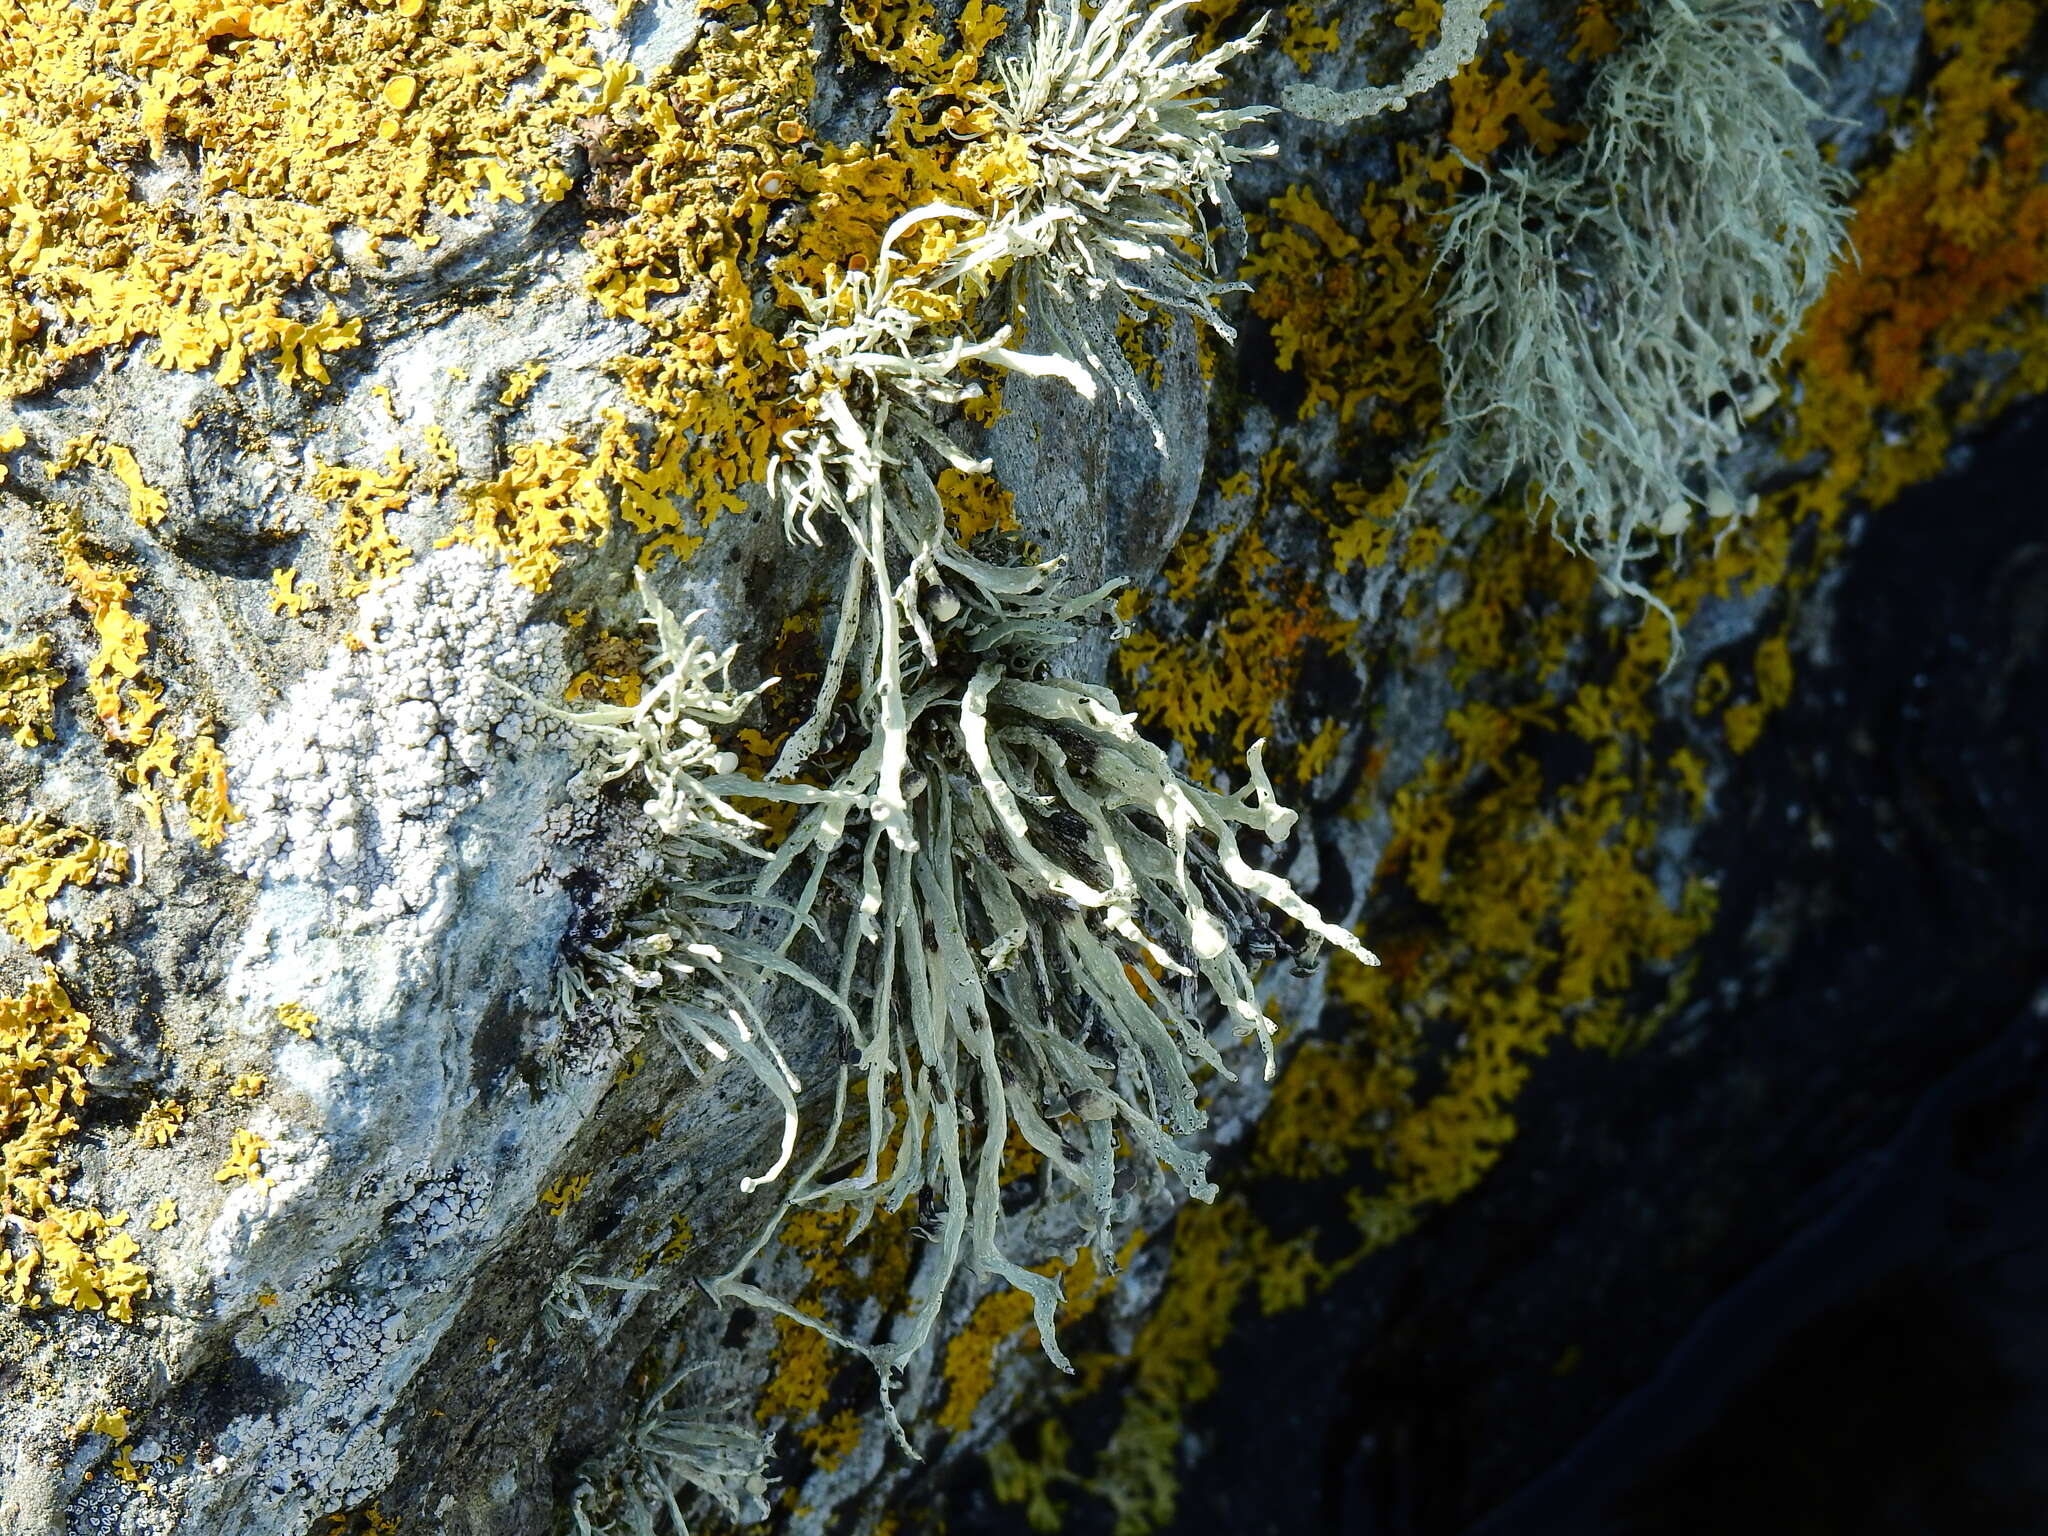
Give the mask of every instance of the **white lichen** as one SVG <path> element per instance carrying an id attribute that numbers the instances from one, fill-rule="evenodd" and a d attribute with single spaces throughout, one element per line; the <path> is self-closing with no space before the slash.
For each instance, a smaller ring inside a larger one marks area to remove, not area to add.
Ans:
<path id="1" fill-rule="evenodd" d="M 1191 61 L 1168 27 L 1181 5 L 1148 14 L 1115 0 L 1085 19 L 1074 5 L 1048 6 L 1027 58 L 1007 70 L 1009 126 L 1034 152 L 1031 188 L 984 220 L 940 204 L 898 218 L 868 268 L 803 301 L 789 340 L 802 352 L 806 424 L 786 435 L 770 480 L 792 536 L 847 539 L 850 569 L 816 701 L 757 794 L 797 802 L 798 819 L 755 879 L 755 899 L 789 906 L 781 953 L 823 953 L 853 1060 L 814 1162 L 793 1180 L 785 1204 L 853 1210 L 856 1233 L 877 1213 L 924 1201 L 937 1213 L 917 1303 L 884 1343 L 858 1345 L 744 1278 L 774 1227 L 712 1289 L 824 1331 L 877 1365 L 886 1404 L 897 1371 L 928 1343 L 963 1262 L 1029 1293 L 1047 1355 L 1065 1368 L 1053 1327 L 1061 1288 L 1002 1249 L 1000 1159 L 1012 1131 L 1043 1156 L 1054 1196 L 1073 1200 L 1082 1241 L 1105 1250 L 1117 1215 L 1118 1139 L 1197 1198 L 1211 1198 L 1202 1156 L 1182 1140 L 1202 1127 L 1195 1074 L 1228 1071 L 1207 1030 L 1213 999 L 1239 1034 L 1272 1045 L 1245 956 L 1279 948 L 1265 911 L 1300 929 L 1305 954 L 1328 941 L 1371 963 L 1363 945 L 1238 851 L 1240 828 L 1281 839 L 1291 827 L 1252 751 L 1247 792 L 1222 796 L 1187 782 L 1105 690 L 1058 675 L 1057 659 L 1101 612 L 1107 589 L 1073 598 L 1054 591 L 1053 565 L 1025 562 L 1017 549 L 965 548 L 947 527 L 937 470 L 988 471 L 953 441 L 951 410 L 976 393 L 966 362 L 1061 379 L 1092 398 L 1116 310 L 1144 299 L 1222 327 L 1206 206 L 1228 211 L 1229 132 L 1260 114 L 1218 108 L 1208 92 L 1240 43 Z M 941 260 L 921 266 L 899 254 L 908 235 L 938 220 L 964 229 Z M 1020 310 L 1043 353 L 1008 345 Z"/>
<path id="2" fill-rule="evenodd" d="M 1843 239 L 1845 175 L 1824 161 L 1811 131 L 1819 110 L 1796 79 L 1811 67 L 1788 31 L 1778 0 L 1671 0 L 1603 71 L 1593 92 L 1590 134 L 1578 150 L 1490 171 L 1487 188 L 1456 207 L 1438 240 L 1450 275 L 1439 318 L 1447 433 L 1432 463 L 1439 477 L 1492 493 L 1521 477 L 1533 515 L 1548 515 L 1559 537 L 1597 561 L 1608 585 L 1656 604 L 1629 569 L 1704 514 L 1727 526 L 1746 503 L 1719 466 L 1741 440 L 1744 421 L 1775 397 L 1769 373 L 1820 290 Z"/>
<path id="3" fill-rule="evenodd" d="M 582 1326 L 600 1341 L 607 1341 L 623 1317 L 623 1299 L 637 1293 L 657 1292 L 661 1287 L 649 1280 L 595 1274 L 596 1255 L 586 1251 L 573 1258 L 556 1277 L 543 1304 L 541 1315 L 544 1332 L 553 1339 L 573 1326 Z"/>
<path id="4" fill-rule="evenodd" d="M 758 787 L 734 776 L 738 760 L 720 741 L 773 680 L 739 691 L 729 681 L 734 648 L 715 651 L 692 631 L 701 613 L 678 619 L 640 573 L 639 592 L 656 647 L 634 705 L 544 706 L 590 744 L 596 759 L 573 788 L 581 794 L 629 776 L 648 790 L 640 810 L 652 831 L 642 899 L 624 916 L 610 942 L 583 946 L 558 973 L 558 1003 L 565 1018 L 591 1007 L 627 1029 L 653 1029 L 673 1047 L 694 1073 L 736 1057 L 747 1065 L 782 1112 L 783 1132 L 777 1156 L 765 1172 L 741 1180 L 743 1192 L 781 1177 L 796 1147 L 800 1083 L 759 1013 L 773 975 L 809 981 L 777 951 L 747 942 L 745 913 L 728 884 L 736 866 L 769 858 L 757 843 L 763 826 L 731 805 L 726 793 Z"/>
<path id="5" fill-rule="evenodd" d="M 534 597 L 479 551 L 458 547 L 438 551 L 361 599 L 351 639 L 323 667 L 294 685 L 279 707 L 237 729 L 227 743 L 234 803 L 244 814 L 223 847 L 228 865 L 261 880 L 304 882 L 332 900 L 335 926 L 355 932 L 380 927 L 426 909 L 449 874 L 449 841 L 455 819 L 488 797 L 503 766 L 547 742 L 559 728 L 521 699 L 561 688 L 560 652 L 546 629 L 523 627 Z"/>

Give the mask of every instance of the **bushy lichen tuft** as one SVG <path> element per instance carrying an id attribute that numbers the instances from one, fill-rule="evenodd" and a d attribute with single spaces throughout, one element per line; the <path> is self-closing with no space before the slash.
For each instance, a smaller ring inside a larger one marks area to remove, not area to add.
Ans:
<path id="1" fill-rule="evenodd" d="M 1657 605 L 1629 569 L 1704 513 L 1727 523 L 1742 514 L 1744 498 L 1719 467 L 1741 438 L 1743 422 L 1774 398 L 1769 373 L 1822 286 L 1843 237 L 1845 177 L 1826 162 L 1811 134 L 1819 110 L 1796 79 L 1810 65 L 1787 29 L 1780 0 L 1673 0 L 1603 71 L 1593 91 L 1591 134 L 1565 155 L 1501 166 L 1446 221 L 1438 246 L 1451 271 L 1439 318 L 1447 432 L 1433 463 L 1439 474 L 1490 493 L 1521 477 L 1533 513 L 1548 515 L 1561 539 L 1595 559 L 1607 584 Z"/>
<path id="2" fill-rule="evenodd" d="M 670 1399 L 693 1372 L 687 1367 L 668 1378 L 646 1401 L 629 1429 L 609 1451 L 584 1466 L 568 1508 L 569 1528 L 578 1536 L 689 1536 L 683 1505 L 694 1497 L 708 1501 L 735 1522 L 751 1522 L 766 1518 L 768 1439 L 758 1431 L 741 1424 L 716 1422 L 687 1409 L 670 1406 Z"/>

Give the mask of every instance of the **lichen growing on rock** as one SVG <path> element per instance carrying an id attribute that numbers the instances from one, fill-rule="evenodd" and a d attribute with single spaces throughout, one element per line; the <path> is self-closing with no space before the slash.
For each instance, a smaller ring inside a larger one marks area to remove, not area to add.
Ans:
<path id="1" fill-rule="evenodd" d="M 1540 162 L 1494 166 L 1486 190 L 1457 204 L 1438 239 L 1451 275 L 1437 315 L 1448 429 L 1431 464 L 1448 478 L 1491 494 L 1521 475 L 1530 509 L 1599 565 L 1604 581 L 1649 602 L 1653 595 L 1630 571 L 1702 512 L 1725 525 L 1742 514 L 1746 496 L 1719 468 L 1742 440 L 1742 423 L 1776 398 L 1769 374 L 1820 290 L 1843 237 L 1845 176 L 1826 163 L 1812 134 L 1820 111 L 1799 80 L 1813 69 L 1789 34 L 1780 0 L 1697 0 L 1665 7 L 1627 47 L 1604 62 L 1593 91 L 1591 130 L 1584 145 Z"/>

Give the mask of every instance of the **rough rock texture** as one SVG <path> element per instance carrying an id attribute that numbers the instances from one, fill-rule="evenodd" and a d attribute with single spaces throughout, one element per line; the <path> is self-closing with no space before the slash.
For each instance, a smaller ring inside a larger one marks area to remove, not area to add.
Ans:
<path id="1" fill-rule="evenodd" d="M 1232 1325 L 1344 1313 L 1353 1354 L 1384 1326 L 1397 1373 L 1433 1393 L 1434 1356 L 1402 1353 L 1403 1296 L 1477 1294 L 1502 1190 L 1599 1179 L 1614 1160 L 1686 1177 L 1685 1135 L 1631 1111 L 1639 1084 L 1708 1071 L 1722 1093 L 1783 1070 L 1757 1037 L 1772 980 L 1796 948 L 1736 831 L 1776 717 L 1826 672 L 1854 583 L 1834 584 L 1862 517 L 1942 467 L 1953 433 L 2048 385 L 2048 109 L 2031 8 L 2014 0 L 1787 9 L 1819 66 L 1816 130 L 1859 180 L 1846 263 L 1796 343 L 1733 473 L 1763 501 L 1722 537 L 1678 541 L 1640 577 L 1678 616 L 1683 654 L 1639 603 L 1607 594 L 1516 500 L 1410 501 L 1441 398 L 1430 338 L 1435 221 L 1495 158 L 1554 151 L 1569 138 L 1601 59 L 1625 44 L 1634 7 L 1510 0 L 1475 64 L 1401 115 L 1338 127 L 1276 117 L 1275 152 L 1235 182 L 1251 219 L 1234 347 L 1165 316 L 1124 327 L 1166 442 L 1107 394 L 1092 404 L 1052 379 L 1009 378 L 994 421 L 955 423 L 986 454 L 1023 533 L 1079 586 L 1133 586 L 1110 623 L 1074 649 L 1079 675 L 1104 678 L 1198 778 L 1240 782 L 1245 748 L 1262 736 L 1282 795 L 1304 813 L 1276 864 L 1388 961 L 1303 977 L 1274 966 L 1266 984 L 1292 1059 L 1275 1086 L 1234 1046 L 1238 1081 L 1214 1083 L 1207 1137 L 1239 1170 L 1214 1207 L 1175 1212 L 1156 1191 L 1118 1212 L 1123 1255 L 1075 1255 L 1072 1219 L 1015 1178 L 1012 1251 L 1063 1265 L 1079 1369 L 1056 1383 L 1031 1337 L 1028 1303 L 983 1281 L 950 1301 L 944 1333 L 896 1394 L 922 1465 L 894 1446 L 870 1370 L 788 1320 L 719 1308 L 693 1282 L 722 1274 L 776 1211 L 773 1189 L 741 1194 L 771 1154 L 780 1119 L 749 1076 L 694 1076 L 660 1040 L 563 1017 L 555 975 L 632 897 L 642 832 L 629 788 L 593 792 L 573 733 L 548 712 L 620 685 L 642 661 L 630 574 L 643 550 L 676 610 L 738 649 L 737 676 L 784 679 L 754 725 L 765 741 L 802 717 L 844 554 L 786 540 L 759 481 L 775 425 L 773 268 L 815 283 L 915 201 L 960 194 L 973 82 L 1023 40 L 1023 17 L 992 43 L 986 12 L 643 3 L 591 32 L 586 58 L 564 8 L 427 3 L 425 44 L 376 63 L 406 0 L 319 58 L 372 70 L 333 94 L 328 181 L 265 195 L 332 209 L 310 276 L 260 268 L 299 235 L 236 232 L 253 287 L 229 311 L 246 318 L 272 282 L 297 330 L 252 340 L 238 379 L 213 361 L 157 366 L 169 319 L 127 329 L 50 296 L 92 289 L 29 244 L 102 241 L 78 271 L 142 271 L 166 239 L 8 213 L 6 258 L 41 330 L 0 314 L 11 398 L 0 408 L 0 653 L 45 635 L 62 678 L 47 724 L 0 739 L 1 993 L 25 996 L 49 961 L 97 1046 L 10 1079 L 0 1125 L 16 1157 L 38 1085 L 75 1071 L 54 1132 L 54 1188 L 17 1210 L 9 1191 L 11 1260 L 32 1226 L 76 1227 L 76 1271 L 55 1290 L 57 1227 L 39 1236 L 42 1272 L 0 1274 L 0 1527 L 10 1532 L 525 1535 L 556 1529 L 577 1486 L 679 1359 L 700 1366 L 674 1404 L 776 1436 L 774 1522 L 789 1529 L 1198 1527 L 1273 1421 L 1192 1418 L 1231 1380 Z M 920 1288 L 927 1213 L 907 1209 L 841 1248 L 845 1221 L 797 1215 L 753 1277 L 859 1339 L 882 1337 Z M 1233 102 L 1398 78 L 1435 6 L 1295 6 L 1234 66 Z M 523 181 L 532 195 L 442 197 L 368 238 L 388 144 L 478 75 L 539 82 L 528 111 L 496 125 L 473 116 L 434 141 L 478 185 Z M 1603 1374 L 1570 1366 L 1599 1352 L 1549 1309 L 1546 1366 L 1574 1384 L 1554 1433 L 1475 1458 L 1466 1501 L 1410 1527 L 1443 1531 L 1504 1498 L 1644 1372 L 1669 1330 L 1637 1329 Z M 147 207 L 241 207 L 205 176 L 239 151 L 216 122 L 152 148 L 152 95 L 88 106 Z M 198 33 L 195 54 L 130 39 L 124 80 L 262 60 L 270 23 L 168 7 L 134 25 Z M 0 144 L 80 166 L 54 50 L 10 57 Z M 828 1017 L 799 993 L 770 1004 L 814 1116 L 843 1048 Z M 1630 1229 L 1720 1253 L 1743 1217 L 1657 1208 L 1647 1181 Z M 589 1318 L 548 1326 L 579 1273 L 640 1282 L 584 1292 Z M 1212 41 L 1242 34 L 1252 9 L 1204 4 L 1189 15 Z M 1574 1236 L 1552 1278 L 1628 1261 Z M 1352 1478 L 1390 1478 L 1412 1453 L 1398 1435 Z M 279 27 L 309 29 L 334 6 L 277 7 Z M 1528 1314 L 1504 1306 L 1486 1324 L 1511 1339 Z"/>

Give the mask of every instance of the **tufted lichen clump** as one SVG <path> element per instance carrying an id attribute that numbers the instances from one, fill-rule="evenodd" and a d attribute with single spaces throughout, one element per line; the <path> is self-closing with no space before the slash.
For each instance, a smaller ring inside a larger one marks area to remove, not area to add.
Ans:
<path id="1" fill-rule="evenodd" d="M 923 1199 L 936 1209 L 931 1278 L 887 1343 L 859 1344 L 745 1278 L 780 1219 L 713 1289 L 856 1348 L 878 1367 L 886 1404 L 897 1371 L 927 1344 L 963 1262 L 1028 1294 L 1047 1355 L 1066 1365 L 1053 1334 L 1059 1279 L 1013 1260 L 999 1238 L 1003 1155 L 1013 1137 L 1041 1159 L 1083 1239 L 1100 1253 L 1120 1215 L 1119 1142 L 1206 1199 L 1203 1158 L 1179 1140 L 1202 1125 L 1194 1073 L 1227 1069 L 1207 1035 L 1205 998 L 1217 998 L 1240 1036 L 1272 1042 L 1250 975 L 1256 959 L 1332 943 L 1370 962 L 1358 941 L 1237 851 L 1241 827 L 1283 838 L 1294 818 L 1276 804 L 1254 747 L 1248 790 L 1227 795 L 1189 785 L 1105 691 L 1059 674 L 1064 652 L 1104 610 L 1106 592 L 1066 595 L 1015 539 L 990 530 L 963 544 L 940 488 L 989 473 L 955 441 L 953 423 L 994 372 L 1048 376 L 1092 397 L 1104 349 L 1089 346 L 1078 317 L 1146 300 L 1217 323 L 1206 205 L 1227 210 L 1226 169 L 1245 154 L 1223 137 L 1258 114 L 1218 109 L 1210 94 L 1236 45 L 1190 58 L 1160 14 L 1117 2 L 1084 19 L 1073 6 L 1047 6 L 1025 59 L 1010 68 L 999 122 L 1026 154 L 1021 173 L 978 208 L 938 201 L 899 213 L 868 255 L 793 293 L 801 315 L 784 342 L 802 365 L 769 481 L 791 538 L 847 541 L 848 579 L 814 703 L 764 780 L 710 778 L 706 791 L 793 805 L 797 817 L 754 875 L 748 897 L 761 912 L 788 911 L 773 952 L 785 966 L 815 965 L 852 1057 L 816 1154 L 786 1190 L 783 1208 L 852 1212 L 852 1232 Z M 1050 350 L 1011 346 L 1019 323 Z"/>
<path id="2" fill-rule="evenodd" d="M 766 1518 L 768 1438 L 748 1426 L 704 1418 L 700 1412 L 670 1405 L 671 1398 L 697 1367 L 676 1371 L 649 1395 L 619 1439 L 608 1451 L 583 1466 L 568 1506 L 568 1519 L 575 1536 L 688 1536 L 683 1504 L 694 1496 L 708 1501 L 733 1522 L 749 1523 Z"/>
<path id="3" fill-rule="evenodd" d="M 1726 526 L 1746 509 L 1719 464 L 1740 443 L 1744 422 L 1777 398 L 1769 374 L 1821 290 L 1844 234 L 1846 176 L 1826 163 L 1812 133 L 1819 110 L 1796 79 L 1811 67 L 1788 32 L 1781 0 L 1698 0 L 1661 7 L 1639 37 L 1604 65 L 1593 90 L 1591 131 L 1583 146 L 1545 160 L 1495 166 L 1485 191 L 1458 204 L 1438 238 L 1452 273 L 1438 313 L 1447 431 L 1431 464 L 1448 479 L 1491 493 L 1522 476 L 1531 513 L 1548 515 L 1559 537 L 1594 559 L 1609 586 L 1657 605 L 1629 569 L 1683 530 L 1700 511 Z"/>

